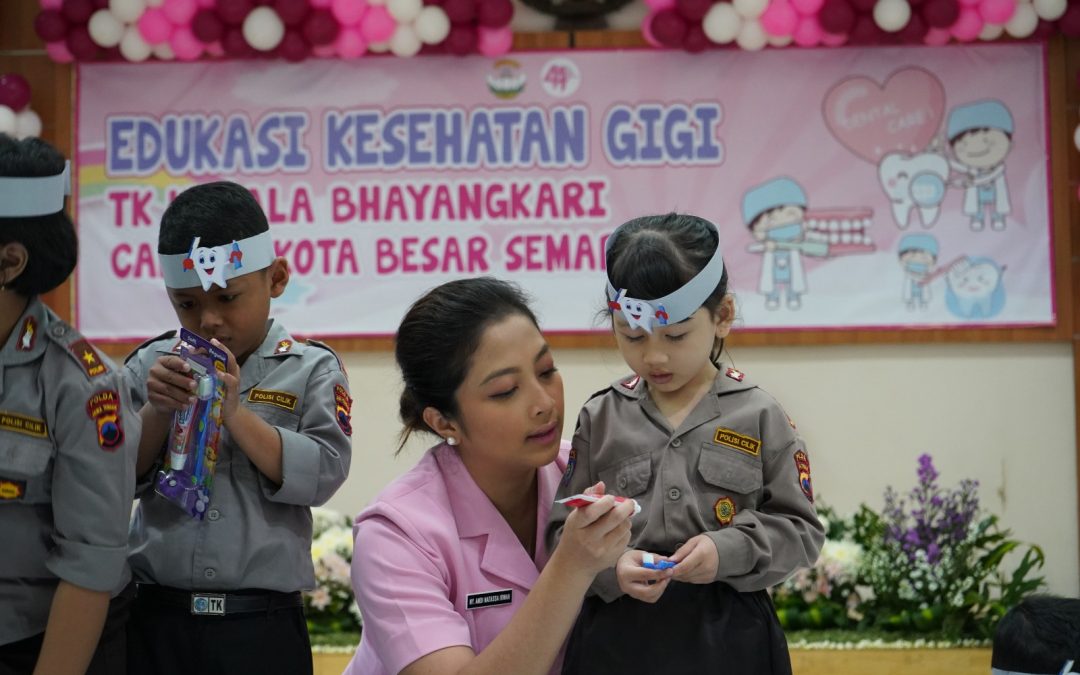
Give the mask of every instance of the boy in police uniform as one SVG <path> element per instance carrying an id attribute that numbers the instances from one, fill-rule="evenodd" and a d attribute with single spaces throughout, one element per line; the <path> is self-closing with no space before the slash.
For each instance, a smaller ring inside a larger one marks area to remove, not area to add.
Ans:
<path id="1" fill-rule="evenodd" d="M 133 490 L 139 427 L 119 371 L 78 333 L 41 302 L 39 295 L 59 286 L 76 266 L 77 240 L 72 223 L 64 211 L 65 195 L 70 194 L 70 171 L 61 154 L 38 138 L 16 141 L 0 133 L 0 483 L 0 539 L 6 548 L 0 559 L 0 673 L 121 674 L 125 672 L 124 620 L 133 589 L 117 592 L 129 586 L 126 539 Z"/>
<path id="2" fill-rule="evenodd" d="M 202 520 L 194 518 L 152 490 L 174 414 L 190 402 L 194 385 L 187 364 L 177 355 L 174 331 L 142 345 L 126 362 L 134 399 L 140 406 L 145 432 L 138 451 L 139 503 L 132 525 L 130 562 L 139 587 L 128 635 L 132 673 L 311 673 L 312 664 L 300 590 L 315 587 L 310 550 L 312 522 L 309 506 L 324 504 L 346 479 L 351 453 L 350 396 L 345 374 L 334 352 L 317 342 L 297 343 L 279 323 L 269 319 L 270 300 L 283 294 L 290 276 L 286 260 L 275 255 L 266 217 L 248 190 L 233 182 L 216 182 L 193 187 L 179 195 L 163 214 L 157 247 L 167 291 L 181 325 L 223 347 L 229 354 L 221 440 L 209 506 Z"/>

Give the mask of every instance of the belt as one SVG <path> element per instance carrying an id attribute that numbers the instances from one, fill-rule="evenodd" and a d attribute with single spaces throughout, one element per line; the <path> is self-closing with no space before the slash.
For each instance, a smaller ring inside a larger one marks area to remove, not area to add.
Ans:
<path id="1" fill-rule="evenodd" d="M 182 590 L 153 584 L 140 584 L 137 587 L 136 601 L 154 606 L 187 609 L 192 615 L 203 616 L 221 616 L 248 613 L 267 612 L 280 609 L 303 608 L 303 599 L 299 591 L 289 593 L 264 590 L 244 590 L 226 593 Z"/>

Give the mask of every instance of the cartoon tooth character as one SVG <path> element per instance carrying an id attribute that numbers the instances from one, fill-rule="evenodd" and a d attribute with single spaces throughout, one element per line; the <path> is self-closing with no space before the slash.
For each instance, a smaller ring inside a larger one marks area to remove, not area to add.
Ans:
<path id="1" fill-rule="evenodd" d="M 787 308 L 797 310 L 801 305 L 801 295 L 806 292 L 806 281 L 802 263 L 802 252 L 805 231 L 803 222 L 807 206 L 807 197 L 802 187 L 790 177 L 778 177 L 748 190 L 742 198 L 742 217 L 754 238 L 760 242 L 749 246 L 748 251 L 764 254 L 758 290 L 766 296 L 766 308 L 773 311 L 779 307 L 781 288 L 786 289 Z"/>
<path id="2" fill-rule="evenodd" d="M 953 158 L 950 162 L 951 167 L 960 174 L 958 185 L 964 188 L 963 212 L 971 218 L 971 230 L 980 231 L 985 227 L 986 215 L 989 211 L 992 229 L 1004 230 L 1006 216 L 1011 210 L 1005 175 L 1005 159 L 1011 149 L 1014 126 L 1011 112 L 998 100 L 984 100 L 956 107 L 950 112 L 947 122 L 947 135 Z"/>
<path id="3" fill-rule="evenodd" d="M 951 265 L 947 273 L 946 305 L 950 312 L 961 318 L 970 319 L 986 319 L 997 315 L 1004 307 L 1006 296 L 1003 281 L 1003 274 L 1006 268 L 990 258 L 982 257 L 965 257 Z"/>
<path id="4" fill-rule="evenodd" d="M 894 220 L 902 230 L 908 226 L 912 209 L 917 208 L 924 228 L 929 228 L 936 222 L 945 193 L 949 171 L 949 161 L 941 155 L 929 151 L 911 156 L 895 151 L 884 156 L 878 166 L 879 182 L 891 201 Z"/>
<path id="5" fill-rule="evenodd" d="M 225 277 L 226 268 L 228 264 L 233 264 L 236 270 L 242 267 L 242 252 L 237 242 L 233 242 L 231 246 L 223 245 L 212 247 L 199 246 L 201 237 L 195 237 L 188 257 L 183 264 L 185 269 L 194 269 L 200 280 L 202 286 L 205 291 L 209 291 L 211 286 L 215 284 L 224 289 L 227 284 Z"/>
<path id="6" fill-rule="evenodd" d="M 937 240 L 929 234 L 908 234 L 901 239 L 898 248 L 899 261 L 905 274 L 903 289 L 903 298 L 909 310 L 926 308 L 931 296 L 930 284 L 933 268 L 938 258 L 939 248 Z"/>

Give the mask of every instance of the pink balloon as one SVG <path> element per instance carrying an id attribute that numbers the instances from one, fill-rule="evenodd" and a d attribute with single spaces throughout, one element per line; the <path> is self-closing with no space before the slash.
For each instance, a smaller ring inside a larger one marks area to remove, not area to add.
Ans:
<path id="1" fill-rule="evenodd" d="M 160 8 L 151 7 L 146 10 L 137 21 L 138 30 L 145 41 L 151 45 L 161 44 L 168 41 L 173 31 L 173 26 L 164 13 Z"/>
<path id="2" fill-rule="evenodd" d="M 327 45 L 318 45 L 312 47 L 312 55 L 319 58 L 333 58 L 337 56 L 336 45 L 334 44 L 329 44 Z"/>
<path id="3" fill-rule="evenodd" d="M 760 18 L 761 25 L 767 33 L 773 36 L 780 37 L 791 35 L 795 29 L 800 17 L 788 0 L 771 0 Z"/>
<path id="4" fill-rule="evenodd" d="M 824 33 L 816 17 L 812 16 L 803 16 L 799 20 L 792 34 L 793 39 L 796 44 L 802 47 L 812 47 L 818 45 L 823 39 Z"/>
<path id="5" fill-rule="evenodd" d="M 201 8 L 211 8 L 215 6 L 215 0 L 196 0 L 197 5 Z"/>
<path id="6" fill-rule="evenodd" d="M 189 27 L 186 26 L 176 27 L 171 36 L 169 42 L 176 58 L 181 61 L 192 61 L 197 59 L 202 55 L 203 49 L 203 44 L 194 34 Z"/>
<path id="7" fill-rule="evenodd" d="M 656 15 L 663 10 L 653 10 L 643 19 L 641 28 L 642 30 L 642 34 L 647 43 L 656 48 L 660 48 L 663 46 L 652 33 L 652 27 L 653 21 Z M 672 7 L 675 5 L 672 2 Z"/>
<path id="8" fill-rule="evenodd" d="M 513 34 L 509 26 L 503 26 L 495 28 L 480 26 L 478 28 L 478 51 L 483 55 L 489 57 L 495 57 L 500 56 L 509 52 L 513 43 Z"/>
<path id="9" fill-rule="evenodd" d="M 984 26 L 984 22 L 979 12 L 975 7 L 969 6 L 963 6 L 956 22 L 950 29 L 951 34 L 958 40 L 964 42 L 969 42 L 977 39 Z"/>
<path id="10" fill-rule="evenodd" d="M 1016 0 L 981 0 L 979 6 L 979 12 L 984 21 L 988 23 L 1001 24 L 1007 23 L 1012 17 L 1015 11 L 1017 3 Z"/>
<path id="11" fill-rule="evenodd" d="M 53 61 L 60 63 L 70 63 L 75 59 L 63 40 L 59 41 L 46 43 L 46 52 Z"/>
<path id="12" fill-rule="evenodd" d="M 817 14 L 824 4 L 824 0 L 791 0 L 791 3 L 796 12 L 805 16 L 812 16 Z"/>
<path id="13" fill-rule="evenodd" d="M 40 0 L 40 5 L 42 9 L 60 9 L 62 5 L 62 0 Z"/>
<path id="14" fill-rule="evenodd" d="M 979 4 L 980 0 L 959 0 L 959 1 L 962 6 L 966 5 L 967 6 L 974 6 Z"/>
<path id="15" fill-rule="evenodd" d="M 336 52 L 341 58 L 350 59 L 357 58 L 363 55 L 367 49 L 367 45 L 362 36 L 360 30 L 354 27 L 343 27 L 339 34 L 335 43 Z"/>
<path id="16" fill-rule="evenodd" d="M 196 0 L 164 0 L 161 9 L 170 22 L 178 26 L 186 26 L 191 22 L 195 14 L 199 8 Z"/>
<path id="17" fill-rule="evenodd" d="M 360 33 L 367 43 L 388 41 L 394 34 L 397 23 L 384 5 L 370 6 L 359 26 Z"/>
<path id="18" fill-rule="evenodd" d="M 222 46 L 220 41 L 216 41 L 209 44 L 205 45 L 205 49 L 208 54 L 214 57 L 221 57 L 225 55 L 225 51 Z"/>
<path id="19" fill-rule="evenodd" d="M 331 6 L 332 13 L 339 22 L 344 26 L 354 26 L 360 23 L 367 8 L 366 0 L 333 0 Z"/>
<path id="20" fill-rule="evenodd" d="M 666 9 L 673 9 L 676 4 L 676 0 L 645 0 L 645 3 L 651 10 L 658 11 Z"/>
<path id="21" fill-rule="evenodd" d="M 834 47 L 842 46 L 844 44 L 848 41 L 848 35 L 844 34 L 836 33 L 822 32 L 822 42 L 825 46 Z"/>
<path id="22" fill-rule="evenodd" d="M 328 8 L 332 6 L 332 0 L 310 0 L 310 3 L 313 8 Z"/>
<path id="23" fill-rule="evenodd" d="M 942 46 L 948 43 L 951 38 L 951 32 L 947 29 L 937 28 L 931 27 L 927 32 L 923 40 L 924 44 L 932 46 Z"/>

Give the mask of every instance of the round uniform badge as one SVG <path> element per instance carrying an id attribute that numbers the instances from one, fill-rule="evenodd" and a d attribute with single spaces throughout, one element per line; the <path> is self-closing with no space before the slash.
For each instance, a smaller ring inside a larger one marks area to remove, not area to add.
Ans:
<path id="1" fill-rule="evenodd" d="M 736 507 L 733 501 L 730 497 L 725 496 L 718 499 L 714 506 L 714 513 L 719 523 L 723 526 L 729 525 L 732 521 L 736 513 Z"/>

